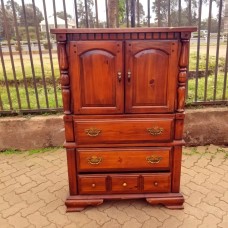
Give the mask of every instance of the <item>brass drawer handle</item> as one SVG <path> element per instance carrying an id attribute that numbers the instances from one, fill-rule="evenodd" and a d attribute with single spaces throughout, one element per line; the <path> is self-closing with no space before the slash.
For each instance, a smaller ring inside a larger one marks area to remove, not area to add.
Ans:
<path id="1" fill-rule="evenodd" d="M 102 161 L 102 157 L 93 156 L 87 159 L 87 160 L 89 164 L 93 165 L 97 165 L 101 163 Z"/>
<path id="2" fill-rule="evenodd" d="M 101 132 L 101 130 L 94 128 L 88 128 L 90 129 L 85 129 L 85 133 L 89 136 L 94 137 L 98 136 Z"/>
<path id="3" fill-rule="evenodd" d="M 162 128 L 157 127 L 153 127 L 151 128 L 147 128 L 147 130 L 150 134 L 154 136 L 161 135 L 163 133 L 164 129 Z"/>
<path id="4" fill-rule="evenodd" d="M 150 156 L 146 158 L 146 160 L 148 163 L 155 164 L 159 163 L 162 159 L 162 157 L 156 157 Z"/>
<path id="5" fill-rule="evenodd" d="M 126 187 L 127 185 L 127 183 L 125 181 L 122 185 L 124 186 L 122 187 Z"/>

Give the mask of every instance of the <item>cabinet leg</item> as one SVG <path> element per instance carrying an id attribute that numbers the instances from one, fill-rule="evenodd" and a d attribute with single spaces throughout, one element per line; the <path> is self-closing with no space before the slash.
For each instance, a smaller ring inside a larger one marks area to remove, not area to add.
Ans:
<path id="1" fill-rule="evenodd" d="M 183 202 L 184 204 L 184 199 L 182 195 L 180 194 L 179 196 L 171 197 L 166 197 L 168 198 L 163 197 L 159 198 L 146 198 L 147 202 L 152 205 L 162 204 L 163 205 L 167 208 L 170 209 L 184 209 Z"/>
<path id="2" fill-rule="evenodd" d="M 79 212 L 86 208 L 88 206 L 95 206 L 99 205 L 103 203 L 103 199 L 89 199 L 85 200 L 77 199 L 67 199 L 65 203 L 66 207 L 67 207 L 66 212 Z"/>

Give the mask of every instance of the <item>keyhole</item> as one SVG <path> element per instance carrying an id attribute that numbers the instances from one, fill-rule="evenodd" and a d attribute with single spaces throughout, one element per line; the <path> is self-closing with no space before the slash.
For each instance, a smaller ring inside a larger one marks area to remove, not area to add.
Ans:
<path id="1" fill-rule="evenodd" d="M 149 82 L 150 86 L 153 86 L 154 82 L 154 79 L 151 79 Z"/>

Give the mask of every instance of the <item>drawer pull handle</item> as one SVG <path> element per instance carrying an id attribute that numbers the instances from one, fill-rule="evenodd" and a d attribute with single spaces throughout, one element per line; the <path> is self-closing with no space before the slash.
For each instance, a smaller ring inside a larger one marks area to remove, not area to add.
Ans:
<path id="1" fill-rule="evenodd" d="M 88 128 L 90 129 L 85 129 L 85 133 L 89 136 L 94 137 L 98 136 L 101 132 L 101 130 L 94 128 Z"/>
<path id="2" fill-rule="evenodd" d="M 127 183 L 123 183 L 123 187 L 126 187 L 127 185 Z"/>
<path id="3" fill-rule="evenodd" d="M 155 164 L 159 163 L 162 159 L 162 157 L 154 157 L 150 156 L 146 158 L 147 162 L 150 163 Z"/>
<path id="4" fill-rule="evenodd" d="M 158 182 L 154 182 L 154 186 L 158 186 Z"/>
<path id="5" fill-rule="evenodd" d="M 92 186 L 94 189 L 96 186 L 96 184 L 93 183 Z"/>
<path id="6" fill-rule="evenodd" d="M 128 71 L 127 76 L 128 82 L 130 82 L 131 78 L 131 71 Z"/>
<path id="7" fill-rule="evenodd" d="M 163 133 L 164 129 L 162 128 L 156 127 L 152 127 L 154 128 L 147 128 L 147 130 L 150 134 L 154 136 L 161 135 Z"/>
<path id="8" fill-rule="evenodd" d="M 87 160 L 89 164 L 93 165 L 97 165 L 101 163 L 102 161 L 102 157 L 93 156 L 87 159 Z"/>

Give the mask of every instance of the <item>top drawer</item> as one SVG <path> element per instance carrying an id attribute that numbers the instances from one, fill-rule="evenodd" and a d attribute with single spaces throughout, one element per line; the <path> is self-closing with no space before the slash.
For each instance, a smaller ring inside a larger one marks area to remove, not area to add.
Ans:
<path id="1" fill-rule="evenodd" d="M 139 143 L 165 141 L 167 142 L 173 140 L 173 130 L 172 132 L 173 124 L 173 118 L 161 118 L 157 119 L 153 118 L 133 119 L 127 118 L 129 119 L 103 119 L 99 120 L 95 119 L 85 120 L 75 120 L 75 133 L 76 141 L 78 145 L 86 144 L 119 143 Z"/>

